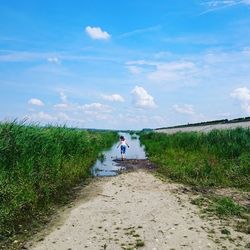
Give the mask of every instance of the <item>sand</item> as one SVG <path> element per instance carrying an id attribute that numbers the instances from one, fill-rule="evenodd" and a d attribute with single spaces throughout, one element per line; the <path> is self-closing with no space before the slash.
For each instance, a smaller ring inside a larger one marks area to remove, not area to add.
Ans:
<path id="1" fill-rule="evenodd" d="M 113 177 L 96 178 L 87 186 L 81 190 L 81 195 L 66 209 L 59 211 L 59 219 L 52 221 L 49 228 L 38 234 L 33 241 L 27 244 L 27 249 L 40 250 L 55 250 L 106 249 L 111 249 L 115 250 L 124 249 L 146 249 L 150 250 L 183 249 L 243 249 L 247 241 L 246 235 L 234 231 L 230 228 L 230 237 L 221 234 L 222 223 L 215 219 L 211 220 L 201 219 L 199 209 L 190 203 L 193 195 L 190 193 L 183 192 L 183 185 L 172 183 L 168 181 L 162 181 L 152 173 L 145 170 L 138 170 Z"/>

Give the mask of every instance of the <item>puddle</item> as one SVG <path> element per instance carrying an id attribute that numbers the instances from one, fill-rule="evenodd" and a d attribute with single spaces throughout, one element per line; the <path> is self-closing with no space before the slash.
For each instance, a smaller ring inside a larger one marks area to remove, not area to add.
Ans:
<path id="1" fill-rule="evenodd" d="M 112 148 L 108 150 L 103 152 L 104 156 L 102 160 L 97 160 L 91 170 L 93 176 L 114 176 L 118 174 L 118 172 L 125 168 L 119 164 L 119 160 L 121 159 L 120 148 L 117 148 L 119 141 L 112 146 Z M 130 147 L 126 149 L 126 159 L 128 160 L 135 159 L 139 160 L 140 159 L 147 159 L 146 154 L 144 148 L 140 143 L 139 137 L 135 134 L 131 135 L 128 133 L 119 133 L 119 135 L 123 135 L 125 138 L 127 142 Z"/>

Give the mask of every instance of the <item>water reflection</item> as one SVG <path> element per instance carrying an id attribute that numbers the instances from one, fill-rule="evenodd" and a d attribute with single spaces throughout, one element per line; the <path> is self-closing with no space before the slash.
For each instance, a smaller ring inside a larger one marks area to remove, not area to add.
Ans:
<path id="1" fill-rule="evenodd" d="M 117 164 L 117 163 L 113 161 L 121 158 L 120 152 L 120 148 L 116 148 L 119 142 L 118 140 L 117 143 L 114 144 L 111 149 L 103 152 L 103 156 L 102 159 L 98 159 L 92 168 L 91 173 L 95 176 L 112 176 L 117 175 L 119 170 L 121 170 L 122 167 Z M 126 159 L 146 159 L 146 156 L 144 148 L 140 143 L 139 137 L 135 134 L 131 135 L 128 133 L 119 133 L 119 135 L 123 135 L 125 138 L 130 147 L 126 149 Z"/>

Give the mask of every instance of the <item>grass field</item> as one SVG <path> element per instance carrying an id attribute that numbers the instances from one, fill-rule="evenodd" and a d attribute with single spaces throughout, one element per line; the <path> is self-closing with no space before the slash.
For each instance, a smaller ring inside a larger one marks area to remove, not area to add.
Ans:
<path id="1" fill-rule="evenodd" d="M 75 185 L 86 178 L 90 173 L 90 167 L 104 148 L 110 147 L 117 138 L 117 134 L 113 132 L 94 132 L 68 128 L 64 127 L 41 127 L 33 125 L 25 125 L 12 122 L 12 123 L 0 123 L 0 241 L 11 237 L 25 229 L 24 225 L 46 212 L 50 205 L 62 200 L 67 192 Z"/>
<path id="2" fill-rule="evenodd" d="M 177 181 L 193 185 L 207 186 L 235 187 L 250 191 L 250 129 L 239 128 L 231 130 L 214 130 L 208 133 L 186 132 L 180 132 L 170 135 L 162 133 L 142 133 L 140 137 L 142 142 L 145 146 L 150 160 L 158 165 L 161 173 Z"/>

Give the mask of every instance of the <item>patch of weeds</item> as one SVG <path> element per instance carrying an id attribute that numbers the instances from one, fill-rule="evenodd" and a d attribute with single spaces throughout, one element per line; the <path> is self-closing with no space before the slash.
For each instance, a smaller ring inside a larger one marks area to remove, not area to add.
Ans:
<path id="1" fill-rule="evenodd" d="M 245 210 L 244 208 L 234 202 L 231 198 L 225 197 L 215 197 L 211 200 L 214 201 L 209 205 L 208 210 L 215 212 L 218 216 L 222 217 L 227 216 L 225 217 L 232 216 L 241 216 L 242 214 Z"/>
<path id="2" fill-rule="evenodd" d="M 133 229 L 130 230 L 124 234 L 128 235 L 132 235 L 136 234 L 136 231 Z"/>
<path id="3" fill-rule="evenodd" d="M 212 195 L 207 195 L 204 197 L 199 197 L 192 200 L 191 203 L 196 205 L 200 208 L 202 213 L 200 216 L 202 218 L 209 218 L 215 216 L 216 216 L 223 219 L 223 220 L 227 220 L 230 225 L 234 227 L 237 231 L 242 232 L 248 234 L 250 234 L 250 209 L 245 207 L 241 206 L 233 201 L 231 198 Z"/>
<path id="4" fill-rule="evenodd" d="M 247 233 L 245 234 L 250 234 L 250 215 L 243 215 L 243 217 L 242 215 L 243 219 L 242 221 L 238 221 L 236 224 L 236 230 L 240 232 Z"/>
<path id="5" fill-rule="evenodd" d="M 209 232 L 207 233 L 211 234 L 215 234 L 215 230 L 213 229 L 211 229 L 207 231 Z"/>
<path id="6" fill-rule="evenodd" d="M 208 203 L 208 199 L 203 197 L 199 197 L 191 200 L 191 204 L 197 205 L 198 207 L 202 207 L 206 204 Z"/>
<path id="7" fill-rule="evenodd" d="M 137 239 L 136 241 L 136 245 L 134 246 L 139 247 L 143 247 L 145 244 L 141 239 Z"/>
<path id="8" fill-rule="evenodd" d="M 140 237 L 140 235 L 138 234 L 133 234 L 133 237 Z"/>
<path id="9" fill-rule="evenodd" d="M 231 242 L 235 242 L 235 239 L 234 239 L 230 237 L 227 239 Z"/>
<path id="10" fill-rule="evenodd" d="M 221 243 L 219 239 L 215 239 L 214 242 L 218 244 L 219 243 Z"/>
<path id="11" fill-rule="evenodd" d="M 231 233 L 228 229 L 224 228 L 222 230 L 221 228 L 221 233 L 226 235 L 230 235 Z"/>

